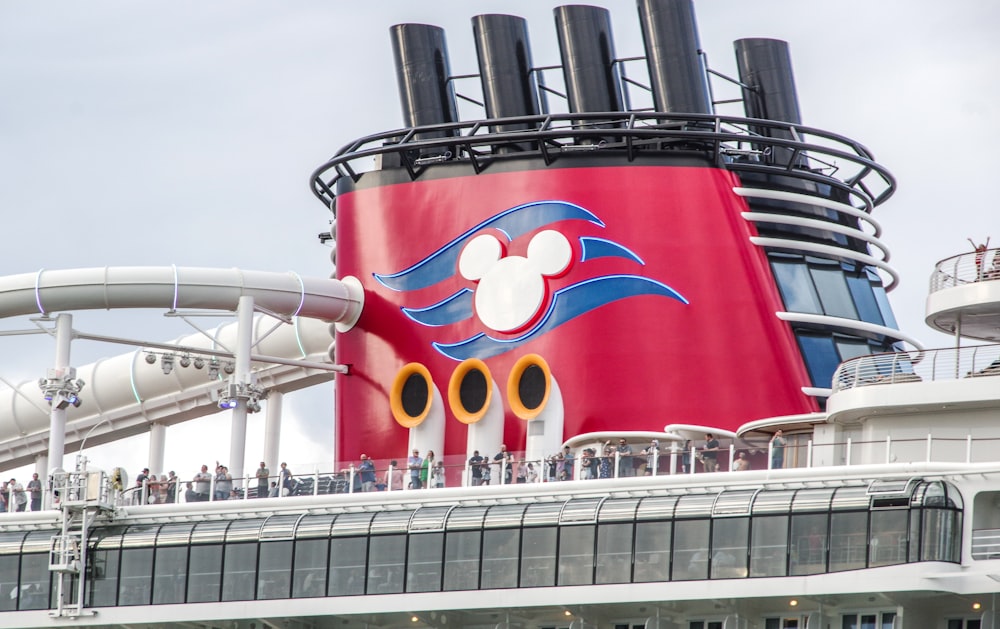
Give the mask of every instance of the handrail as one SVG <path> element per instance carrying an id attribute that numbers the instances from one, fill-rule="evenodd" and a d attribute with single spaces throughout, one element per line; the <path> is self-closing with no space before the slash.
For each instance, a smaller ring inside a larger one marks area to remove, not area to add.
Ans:
<path id="1" fill-rule="evenodd" d="M 986 281 L 1000 280 L 1000 247 L 981 251 L 960 254 L 941 261 L 937 263 L 930 279 L 930 293 L 950 288 Z"/>
<path id="2" fill-rule="evenodd" d="M 876 354 L 857 357 L 843 362 L 834 373 L 832 385 L 834 393 L 862 386 L 883 385 L 920 382 L 955 380 L 988 376 L 1000 376 L 1000 344 Z"/>
<path id="3" fill-rule="evenodd" d="M 357 160 L 395 154 L 414 180 L 428 165 L 415 163 L 417 157 L 437 156 L 439 161 L 456 162 L 469 161 L 481 170 L 484 162 L 538 154 L 548 163 L 560 152 L 583 148 L 594 150 L 623 150 L 633 159 L 636 151 L 710 151 L 720 167 L 738 171 L 761 172 L 797 177 L 833 185 L 855 198 L 868 213 L 895 192 L 895 181 L 890 173 L 876 162 L 868 148 L 848 138 L 819 129 L 782 122 L 732 116 L 631 111 L 536 115 L 450 123 L 395 130 L 362 137 L 341 148 L 338 152 L 311 175 L 313 193 L 329 208 L 335 207 L 337 181 L 345 176 L 357 181 L 362 173 L 352 165 Z M 805 167 L 797 160 L 776 160 L 774 156 L 790 152 L 806 156 Z M 511 145 L 527 143 L 538 148 L 513 153 L 501 150 Z M 865 181 L 871 176 L 878 180 L 879 192 Z M 497 130 L 517 126 L 518 130 Z"/>

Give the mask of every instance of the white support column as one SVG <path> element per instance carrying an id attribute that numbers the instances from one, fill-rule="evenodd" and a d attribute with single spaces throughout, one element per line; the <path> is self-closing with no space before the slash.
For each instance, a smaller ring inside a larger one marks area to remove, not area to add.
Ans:
<path id="1" fill-rule="evenodd" d="M 48 473 L 48 457 L 44 454 L 37 454 L 35 457 L 35 464 L 34 471 L 39 474 L 40 479 L 45 479 Z"/>
<path id="2" fill-rule="evenodd" d="M 268 394 L 265 404 L 266 411 L 263 456 L 262 460 L 266 462 L 268 468 L 272 470 L 276 469 L 279 462 L 280 438 L 283 394 L 277 391 L 272 390 Z"/>
<path id="3" fill-rule="evenodd" d="M 242 295 L 239 299 L 237 313 L 238 317 L 237 340 L 235 351 L 235 372 L 230 381 L 246 387 L 251 383 L 250 360 L 252 345 L 254 301 L 252 296 Z M 247 415 L 248 410 L 245 398 L 240 398 L 236 407 L 232 409 L 230 451 L 228 467 L 230 475 L 235 479 L 242 479 L 245 455 Z"/>
<path id="4" fill-rule="evenodd" d="M 58 408 L 58 404 L 51 404 L 50 420 L 48 460 L 51 466 L 63 469 L 63 464 L 65 441 L 66 413 L 65 408 Z M 56 350 L 54 368 L 56 374 L 65 374 L 70 366 L 70 351 L 72 336 L 72 315 L 65 313 L 61 313 L 56 316 L 55 332 Z"/>
<path id="5" fill-rule="evenodd" d="M 151 474 L 163 474 L 167 472 L 164 468 L 164 458 L 166 431 L 166 425 L 155 422 L 150 425 L 149 448 L 147 462 Z"/>

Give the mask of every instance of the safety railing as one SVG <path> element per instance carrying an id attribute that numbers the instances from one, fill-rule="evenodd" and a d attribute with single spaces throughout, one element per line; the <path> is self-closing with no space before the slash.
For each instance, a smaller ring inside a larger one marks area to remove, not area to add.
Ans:
<path id="1" fill-rule="evenodd" d="M 314 171 L 311 178 L 313 192 L 327 207 L 334 208 L 338 180 L 346 176 L 356 181 L 377 162 L 384 168 L 393 163 L 406 170 L 414 180 L 429 166 L 447 162 L 466 162 L 478 173 L 494 161 L 536 155 L 548 164 L 567 154 L 598 151 L 619 151 L 629 162 L 642 153 L 673 151 L 706 151 L 721 167 L 741 171 L 789 175 L 833 186 L 850 196 L 865 212 L 882 203 L 896 190 L 893 176 L 876 162 L 866 147 L 848 138 L 818 129 L 783 122 L 718 115 L 634 111 L 554 114 L 460 122 L 396 130 L 363 137 L 341 148 L 331 159 Z"/>
<path id="2" fill-rule="evenodd" d="M 986 281 L 1000 281 L 1000 249 L 994 248 L 962 254 L 948 258 L 937 263 L 930 279 L 930 293 L 950 288 Z"/>
<path id="3" fill-rule="evenodd" d="M 996 376 L 1000 376 L 1000 344 L 974 346 L 866 355 L 845 361 L 835 370 L 832 386 L 834 392 L 867 386 L 950 380 Z"/>

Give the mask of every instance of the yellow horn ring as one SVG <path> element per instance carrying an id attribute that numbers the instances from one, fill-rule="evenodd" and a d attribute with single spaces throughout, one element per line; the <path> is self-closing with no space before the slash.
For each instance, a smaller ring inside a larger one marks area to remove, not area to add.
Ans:
<path id="1" fill-rule="evenodd" d="M 409 363 L 401 368 L 394 379 L 390 393 L 390 403 L 391 411 L 396 422 L 404 428 L 413 428 L 421 424 L 430 412 L 433 399 L 433 381 L 429 370 L 423 365 L 419 363 Z M 416 417 L 407 413 L 403 406 L 402 396 L 405 385 L 413 375 L 420 375 L 425 382 L 427 390 L 427 398 L 424 408 Z"/>
<path id="2" fill-rule="evenodd" d="M 464 424 L 474 424 L 484 417 L 490 405 L 492 397 L 492 377 L 488 367 L 481 359 L 471 358 L 459 364 L 452 373 L 449 383 L 448 392 L 449 407 L 458 421 Z M 461 387 L 464 379 L 471 371 L 479 371 L 485 376 L 486 394 L 485 401 L 479 410 L 471 412 L 466 409 L 461 399 Z"/>
<path id="3" fill-rule="evenodd" d="M 513 412 L 518 417 L 524 420 L 531 420 L 538 416 L 545 407 L 550 395 L 552 378 L 551 373 L 546 361 L 540 356 L 536 354 L 528 354 L 519 359 L 515 364 L 512 369 L 507 382 L 507 398 Z M 545 380 L 545 392 L 541 401 L 535 408 L 529 408 L 522 403 L 519 388 L 521 377 L 527 369 L 534 366 L 541 369 Z"/>

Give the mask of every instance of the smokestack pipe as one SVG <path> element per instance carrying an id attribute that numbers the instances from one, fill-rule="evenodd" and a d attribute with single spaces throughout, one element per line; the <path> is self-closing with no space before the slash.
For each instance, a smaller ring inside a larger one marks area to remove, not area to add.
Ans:
<path id="1" fill-rule="evenodd" d="M 617 68 L 613 64 L 615 57 L 609 11 L 599 7 L 580 5 L 569 5 L 555 8 L 554 13 L 569 107 L 571 113 L 623 111 L 623 101 Z"/>
<path id="2" fill-rule="evenodd" d="M 398 24 L 390 28 L 393 52 L 403 116 L 404 126 L 410 127 L 458 122 L 457 106 L 453 87 L 449 81 L 450 71 L 444 32 L 440 27 L 421 24 Z M 419 138 L 444 137 L 455 135 L 454 131 L 431 134 L 419 134 Z"/>
<path id="3" fill-rule="evenodd" d="M 746 38 L 734 42 L 740 81 L 749 87 L 743 89 L 744 108 L 747 117 L 791 123 L 796 125 L 801 124 L 801 119 L 788 45 L 785 41 L 763 38 Z M 761 135 L 786 139 L 793 139 L 790 133 L 778 129 L 758 128 L 753 130 Z M 791 157 L 791 150 L 782 149 L 773 151 L 772 158 L 776 163 L 787 165 Z M 799 159 L 804 164 L 804 157 L 800 155 Z"/>
<path id="4" fill-rule="evenodd" d="M 496 14 L 474 16 L 472 22 L 487 119 L 537 115 L 539 111 L 536 87 L 531 74 L 533 66 L 531 57 L 526 20 L 516 16 Z M 515 124 L 495 125 L 491 127 L 493 132 L 518 131 L 530 129 L 532 125 L 521 123 Z M 525 143 L 521 145 L 504 145 L 497 150 L 531 150 L 534 143 Z"/>
<path id="5" fill-rule="evenodd" d="M 703 57 L 699 54 L 701 49 L 692 0 L 638 0 L 637 5 L 648 67 L 655 110 L 665 112 L 711 114 L 713 109 Z"/>

